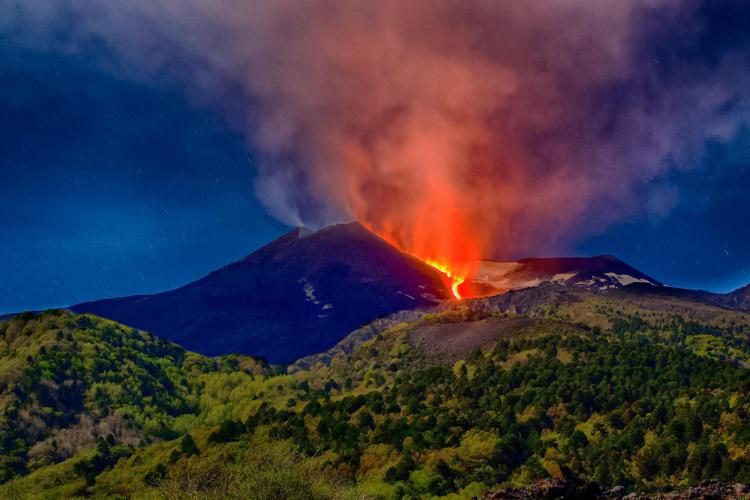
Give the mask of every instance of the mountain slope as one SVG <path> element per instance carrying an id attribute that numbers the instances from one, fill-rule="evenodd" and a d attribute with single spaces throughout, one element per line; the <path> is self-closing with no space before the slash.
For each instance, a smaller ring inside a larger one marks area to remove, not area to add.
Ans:
<path id="1" fill-rule="evenodd" d="M 621 287 L 600 290 L 549 282 L 532 287 L 512 290 L 505 293 L 459 303 L 447 302 L 430 310 L 400 312 L 380 319 L 352 332 L 330 350 L 298 359 L 289 370 L 304 370 L 319 364 L 327 366 L 352 353 L 360 346 L 381 335 L 386 331 L 404 324 L 434 324 L 436 315 L 444 323 L 446 318 L 450 318 L 451 327 L 431 340 L 432 346 L 426 350 L 436 350 L 441 345 L 456 354 L 483 347 L 486 340 L 495 338 L 495 334 L 507 330 L 507 325 L 484 329 L 479 319 L 494 314 L 511 314 L 533 319 L 552 317 L 597 329 L 618 329 L 622 319 L 611 313 L 649 317 L 670 328 L 677 324 L 695 333 L 715 335 L 717 331 L 726 333 L 720 342 L 709 339 L 725 359 L 750 367 L 750 314 L 746 311 L 729 308 L 719 303 L 726 296 L 707 292 L 636 283 Z M 698 332 L 692 330 L 697 322 L 703 325 Z M 461 330 L 460 338 L 456 336 L 456 329 Z M 516 324 L 513 329 L 518 330 L 521 325 Z"/>
<path id="2" fill-rule="evenodd" d="M 724 296 L 723 305 L 729 307 L 747 311 L 750 311 L 750 284 L 739 289 L 729 293 Z"/>
<path id="3" fill-rule="evenodd" d="M 514 261 L 480 261 L 471 281 L 503 291 L 533 287 L 548 282 L 600 290 L 623 287 L 633 283 L 644 283 L 660 287 L 661 283 L 612 256 L 599 256 L 595 257 L 545 258 L 531 258 Z"/>
<path id="4" fill-rule="evenodd" d="M 750 312 L 750 285 L 741 288 L 725 294 L 719 293 L 715 293 L 703 290 L 684 289 L 669 287 L 658 287 L 643 283 L 634 283 L 619 290 L 631 296 L 639 295 L 644 298 L 649 297 L 672 297 L 690 301 L 703 303 L 739 311 Z"/>
<path id="5" fill-rule="evenodd" d="M 313 233 L 303 229 L 295 230 L 244 258 L 181 288 L 159 294 L 110 299 L 71 306 L 72 311 L 94 313 L 175 341 L 188 349 L 209 355 L 238 353 L 262 356 L 273 362 L 288 362 L 303 356 L 328 349 L 355 328 L 376 318 L 401 310 L 431 305 L 448 295 L 441 274 L 420 261 L 397 250 L 357 223 L 332 226 Z"/>

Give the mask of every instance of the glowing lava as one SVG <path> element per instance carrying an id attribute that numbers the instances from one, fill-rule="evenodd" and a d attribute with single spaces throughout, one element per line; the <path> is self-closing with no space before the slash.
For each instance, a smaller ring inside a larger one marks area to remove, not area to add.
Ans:
<path id="1" fill-rule="evenodd" d="M 458 289 L 459 286 L 465 281 L 464 277 L 455 276 L 453 272 L 446 266 L 430 260 L 425 260 L 426 263 L 439 271 L 448 277 L 452 281 L 451 289 L 454 296 L 457 300 L 461 300 L 462 297 Z"/>
<path id="2" fill-rule="evenodd" d="M 435 232 L 425 230 L 428 226 L 420 224 L 411 231 L 407 231 L 404 236 L 390 226 L 379 229 L 368 223 L 364 223 L 365 227 L 393 246 L 431 266 L 445 276 L 455 299 L 460 300 L 473 297 L 471 290 L 464 290 L 464 296 L 467 291 L 470 297 L 463 296 L 459 288 L 473 272 L 474 263 L 478 261 L 478 245 L 469 237 L 468 224 L 464 224 L 461 218 L 455 217 L 449 219 L 442 224 L 435 225 L 441 230 Z"/>

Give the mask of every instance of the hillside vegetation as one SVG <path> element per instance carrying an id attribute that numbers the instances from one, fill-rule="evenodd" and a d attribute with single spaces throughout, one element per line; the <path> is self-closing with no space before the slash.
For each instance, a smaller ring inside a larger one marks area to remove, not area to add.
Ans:
<path id="1" fill-rule="evenodd" d="M 61 311 L 50 311 L 41 315 L 23 314 L 9 321 L 0 322 L 0 482 L 72 457 L 81 450 L 94 449 L 107 450 L 106 457 L 87 466 L 86 475 L 91 475 L 129 454 L 138 446 L 179 436 L 176 429 L 182 417 L 200 414 L 210 417 L 210 409 L 201 404 L 210 397 L 211 381 L 229 376 L 253 380 L 254 375 L 267 373 L 267 366 L 249 357 L 228 357 L 211 359 L 187 352 L 177 345 L 113 322 L 89 315 L 74 315 Z"/>
<path id="2" fill-rule="evenodd" d="M 637 491 L 661 491 L 693 485 L 708 478 L 750 483 L 750 315 L 672 297 L 643 299 L 636 296 L 563 291 L 551 288 L 459 304 L 395 321 L 378 322 L 379 326 L 323 356 L 309 358 L 285 370 L 245 357 L 212 359 L 189 353 L 175 345 L 99 318 L 59 312 L 22 316 L 0 325 L 0 397 L 3 481 L 0 497 L 270 498 L 468 498 L 482 495 L 500 485 L 523 486 L 545 477 L 574 477 Z"/>

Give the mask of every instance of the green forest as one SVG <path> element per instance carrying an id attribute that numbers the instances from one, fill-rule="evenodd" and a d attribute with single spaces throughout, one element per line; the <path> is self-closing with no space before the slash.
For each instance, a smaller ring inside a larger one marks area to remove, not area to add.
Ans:
<path id="1" fill-rule="evenodd" d="M 697 484 L 707 478 L 750 483 L 750 315 L 674 300 L 656 307 L 634 301 L 588 298 L 565 304 L 540 304 L 522 315 L 481 301 L 451 305 L 408 322 L 389 324 L 351 351 L 286 367 L 274 366 L 248 356 L 204 357 L 153 336 L 97 317 L 58 311 L 22 315 L 0 323 L 0 498 L 478 498 L 502 485 L 522 486 L 547 477 L 574 477 L 637 492 L 658 492 Z M 452 334 L 464 342 L 446 342 Z"/>

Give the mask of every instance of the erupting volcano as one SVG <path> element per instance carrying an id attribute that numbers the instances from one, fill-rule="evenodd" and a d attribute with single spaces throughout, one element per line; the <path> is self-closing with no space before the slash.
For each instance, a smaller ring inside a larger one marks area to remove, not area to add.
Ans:
<path id="1" fill-rule="evenodd" d="M 72 306 L 74 311 L 94 313 L 160 335 L 202 353 L 217 355 L 231 352 L 254 353 L 274 362 L 290 362 L 300 357 L 329 349 L 353 330 L 375 319 L 400 311 L 433 306 L 451 297 L 444 276 L 422 261 L 406 254 L 357 223 L 332 225 L 315 232 L 301 227 L 292 231 L 241 259 L 180 288 L 149 296 L 137 296 L 109 299 Z"/>
<path id="2" fill-rule="evenodd" d="M 447 285 L 450 289 L 455 299 L 460 300 L 464 298 L 474 298 L 475 295 L 468 290 L 460 287 L 464 284 L 469 276 L 473 274 L 479 261 L 477 259 L 454 261 L 441 256 L 433 257 L 434 252 L 427 251 L 423 252 L 413 250 L 401 244 L 389 235 L 372 231 L 397 248 L 421 260 L 441 273 L 445 276 Z M 371 225 L 367 228 L 372 230 Z"/>
<path id="3" fill-rule="evenodd" d="M 475 296 L 468 289 L 460 288 L 473 273 L 479 261 L 478 245 L 466 236 L 466 231 L 455 225 L 451 226 L 458 231 L 452 232 L 450 228 L 434 227 L 431 238 L 428 231 L 420 231 L 424 226 L 418 227 L 417 231 L 408 234 L 412 237 L 407 240 L 397 237 L 394 231 L 380 231 L 374 228 L 372 224 L 364 224 L 367 228 L 398 249 L 417 258 L 437 270 L 445 276 L 446 284 L 450 289 L 455 299 L 471 298 Z M 461 234 L 462 238 L 454 238 L 452 234 Z"/>
<path id="4" fill-rule="evenodd" d="M 397 164 L 405 169 L 399 171 L 400 177 L 411 178 L 409 183 L 400 183 L 398 188 L 380 186 L 377 194 L 359 189 L 354 190 L 351 198 L 361 202 L 351 204 L 362 209 L 358 217 L 368 229 L 398 249 L 419 259 L 442 273 L 455 299 L 472 298 L 472 294 L 461 286 L 474 272 L 478 261 L 482 258 L 480 250 L 483 233 L 475 222 L 478 218 L 472 212 L 470 203 L 465 200 L 459 180 L 453 177 L 455 173 L 443 157 L 433 157 L 429 148 L 421 151 L 420 158 L 433 161 L 429 176 L 420 181 L 414 174 L 414 170 L 405 166 L 412 162 L 405 160 Z M 372 210 L 373 206 L 386 208 L 382 210 Z M 406 190 L 407 185 L 415 187 Z"/>

